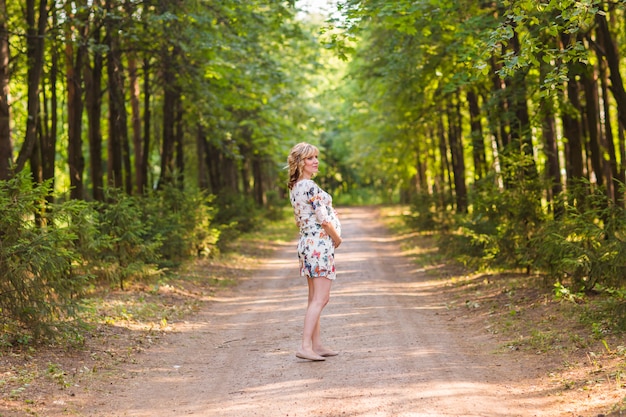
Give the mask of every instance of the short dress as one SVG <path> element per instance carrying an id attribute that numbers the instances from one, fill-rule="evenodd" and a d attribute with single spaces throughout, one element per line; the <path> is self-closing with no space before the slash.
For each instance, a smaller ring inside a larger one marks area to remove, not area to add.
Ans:
<path id="1" fill-rule="evenodd" d="M 308 277 L 325 277 L 332 280 L 336 279 L 336 272 L 334 260 L 334 245 L 332 239 L 325 231 L 321 225 L 325 222 L 330 222 L 341 236 L 341 226 L 336 212 L 332 206 L 332 197 L 318 186 L 314 181 L 305 179 L 296 183 L 290 191 L 290 199 L 294 212 L 295 220 L 300 230 L 300 237 L 297 248 L 300 265 L 300 275 Z"/>

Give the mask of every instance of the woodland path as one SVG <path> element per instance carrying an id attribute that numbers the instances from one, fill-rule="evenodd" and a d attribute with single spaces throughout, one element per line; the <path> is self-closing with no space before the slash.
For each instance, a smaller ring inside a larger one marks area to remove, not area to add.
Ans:
<path id="1" fill-rule="evenodd" d="M 398 243 L 377 219 L 375 208 L 349 208 L 340 210 L 345 241 L 337 251 L 338 280 L 333 284 L 330 302 L 323 314 L 322 330 L 326 343 L 342 353 L 323 362 L 304 362 L 294 356 L 299 341 L 306 298 L 306 283 L 298 274 L 294 243 L 286 244 L 251 277 L 232 289 L 223 292 L 190 321 L 178 325 L 176 332 L 166 335 L 159 344 L 138 355 L 135 363 L 129 364 L 123 376 L 77 402 L 83 402 L 81 416 L 100 417 L 175 417 L 186 416 L 217 417 L 301 417 L 322 416 L 327 417 L 490 416 L 559 416 L 545 391 L 534 388 L 532 370 L 508 356 L 495 353 L 497 346 L 483 326 L 467 328 L 450 314 L 437 289 L 440 284 L 402 254 Z"/>

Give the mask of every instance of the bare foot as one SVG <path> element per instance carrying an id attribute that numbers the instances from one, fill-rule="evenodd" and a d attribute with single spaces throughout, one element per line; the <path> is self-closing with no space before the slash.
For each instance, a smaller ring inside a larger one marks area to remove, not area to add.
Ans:
<path id="1" fill-rule="evenodd" d="M 324 361 L 325 359 L 323 356 L 319 355 L 314 352 L 304 352 L 300 350 L 299 349 L 296 353 L 296 357 L 300 358 L 301 359 L 305 359 L 313 361 Z"/>
<path id="2" fill-rule="evenodd" d="M 324 347 L 322 347 L 318 349 L 314 349 L 317 354 L 323 357 L 337 356 L 340 353 Z"/>

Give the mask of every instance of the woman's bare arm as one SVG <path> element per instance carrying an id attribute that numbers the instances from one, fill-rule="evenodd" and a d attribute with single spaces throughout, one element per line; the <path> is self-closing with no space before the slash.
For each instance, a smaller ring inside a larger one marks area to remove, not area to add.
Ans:
<path id="1" fill-rule="evenodd" d="M 336 248 L 338 248 L 342 242 L 342 239 L 337 231 L 334 226 L 329 222 L 327 221 L 321 224 L 326 233 L 330 236 L 333 241 L 335 249 Z"/>

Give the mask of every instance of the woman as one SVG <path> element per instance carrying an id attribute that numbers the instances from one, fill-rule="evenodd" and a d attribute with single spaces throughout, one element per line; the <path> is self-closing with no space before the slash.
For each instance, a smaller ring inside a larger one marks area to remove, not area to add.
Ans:
<path id="1" fill-rule="evenodd" d="M 300 238 L 298 246 L 298 255 L 300 263 L 300 275 L 307 277 L 308 287 L 308 303 L 305 316 L 301 347 L 295 352 L 298 358 L 316 361 L 324 361 L 325 357 L 338 355 L 338 353 L 324 346 L 320 337 L 320 316 L 330 297 L 331 282 L 336 278 L 334 259 L 334 249 L 339 247 L 342 242 L 340 223 L 332 206 L 332 198 L 311 179 L 318 171 L 318 148 L 305 142 L 294 145 L 288 157 L 290 201 L 294 209 L 295 220 L 300 230 Z"/>

